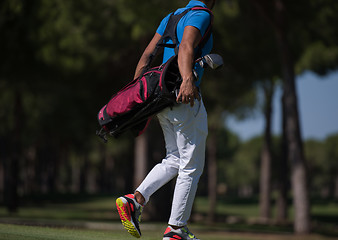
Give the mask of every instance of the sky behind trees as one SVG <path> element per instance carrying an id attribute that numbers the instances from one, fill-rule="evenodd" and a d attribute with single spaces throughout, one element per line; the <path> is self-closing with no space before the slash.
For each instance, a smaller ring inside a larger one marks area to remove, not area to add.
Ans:
<path id="1" fill-rule="evenodd" d="M 320 140 L 324 140 L 327 136 L 338 132 L 338 71 L 335 71 L 323 77 L 317 75 L 310 72 L 305 72 L 297 77 L 296 85 L 297 84 L 298 97 L 302 135 L 304 139 L 314 138 Z M 251 117 L 243 121 L 239 121 L 233 117 L 230 117 L 226 123 L 228 128 L 239 135 L 242 140 L 247 140 L 255 136 L 263 134 L 264 120 L 262 113 L 256 110 L 256 113 Z M 280 104 L 281 90 L 279 86 L 274 96 L 273 122 L 272 126 L 274 134 L 280 134 L 281 128 L 281 111 Z"/>

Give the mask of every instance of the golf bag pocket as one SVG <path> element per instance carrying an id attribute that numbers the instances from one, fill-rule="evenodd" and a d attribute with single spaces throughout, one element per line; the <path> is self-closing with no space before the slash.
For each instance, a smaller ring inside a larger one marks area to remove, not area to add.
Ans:
<path id="1" fill-rule="evenodd" d="M 134 109 L 134 107 L 145 102 L 149 95 L 147 91 L 147 80 L 145 77 L 141 77 L 143 78 L 137 79 L 128 84 L 125 88 L 120 91 L 114 96 L 111 99 L 107 105 L 106 110 L 109 116 L 117 116 L 122 115 Z"/>

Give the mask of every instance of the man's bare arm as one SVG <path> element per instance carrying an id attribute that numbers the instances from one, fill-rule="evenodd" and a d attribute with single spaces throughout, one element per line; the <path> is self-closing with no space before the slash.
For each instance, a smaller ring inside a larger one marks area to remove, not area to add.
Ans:
<path id="1" fill-rule="evenodd" d="M 179 47 L 178 60 L 179 69 L 182 77 L 183 81 L 180 88 L 179 94 L 176 101 L 178 102 L 180 101 L 186 104 L 190 103 L 193 107 L 195 98 L 200 99 L 197 87 L 195 85 L 194 81 L 195 79 L 192 70 L 193 70 L 194 54 L 194 50 L 197 46 L 200 41 L 201 37 L 200 31 L 196 28 L 192 26 L 185 27 L 183 36 Z"/>
<path id="2" fill-rule="evenodd" d="M 141 74 L 144 68 L 147 64 L 150 56 L 156 47 L 156 45 L 160 39 L 161 37 L 161 35 L 157 33 L 155 33 L 155 34 L 150 42 L 143 53 L 139 61 L 135 71 L 134 78 L 134 79 L 138 78 Z"/>

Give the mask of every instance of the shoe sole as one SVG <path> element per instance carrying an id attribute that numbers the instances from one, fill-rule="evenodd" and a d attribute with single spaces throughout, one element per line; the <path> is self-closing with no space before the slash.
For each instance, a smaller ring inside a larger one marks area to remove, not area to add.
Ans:
<path id="1" fill-rule="evenodd" d="M 182 239 L 183 240 L 183 238 L 167 237 L 165 237 L 161 240 L 175 240 Z M 199 240 L 198 238 L 197 240 Z"/>
<path id="2" fill-rule="evenodd" d="M 137 229 L 136 228 L 131 216 L 130 212 L 130 208 L 128 202 L 128 201 L 123 198 L 119 198 L 116 200 L 116 204 L 117 208 L 122 224 L 127 231 L 133 236 L 137 238 L 140 238 L 141 236 Z M 129 217 L 130 219 L 130 220 L 128 219 Z"/>

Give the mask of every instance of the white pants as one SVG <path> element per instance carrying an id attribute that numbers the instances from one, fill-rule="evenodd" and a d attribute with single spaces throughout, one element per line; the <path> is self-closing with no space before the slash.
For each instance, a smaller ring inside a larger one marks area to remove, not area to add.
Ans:
<path id="1" fill-rule="evenodd" d="M 164 185 L 177 176 L 176 186 L 175 187 L 169 225 L 182 226 L 186 225 L 190 215 L 196 192 L 199 179 L 203 171 L 205 159 L 205 143 L 208 132 L 207 125 L 207 114 L 202 100 L 200 101 L 196 100 L 193 107 L 188 104 L 180 104 L 172 109 L 168 108 L 157 115 L 163 131 L 166 145 L 166 157 L 150 171 L 148 175 L 137 189 L 144 197 L 147 203 L 151 195 Z"/>

